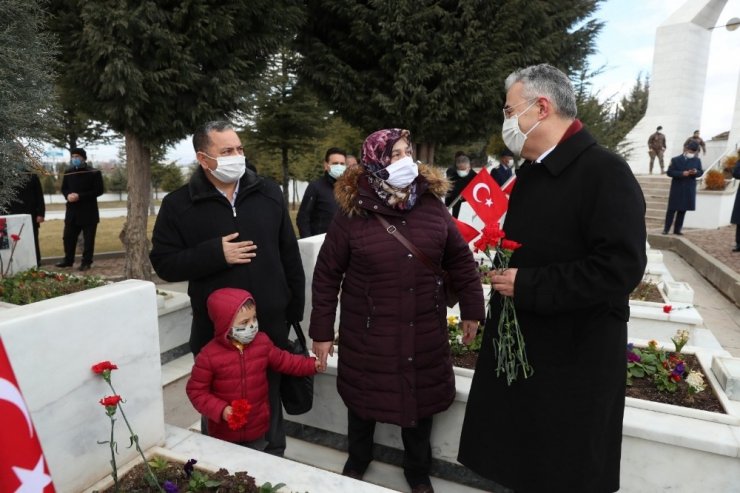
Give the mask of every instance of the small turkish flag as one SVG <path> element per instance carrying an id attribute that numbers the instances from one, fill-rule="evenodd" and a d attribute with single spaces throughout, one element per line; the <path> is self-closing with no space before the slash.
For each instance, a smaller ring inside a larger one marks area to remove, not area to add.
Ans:
<path id="1" fill-rule="evenodd" d="M 33 423 L 18 386 L 3 344 L 0 338 L 0 421 L 3 429 L 0 435 L 0 492 L 31 493 L 54 493 L 55 491 Z"/>
<path id="2" fill-rule="evenodd" d="M 464 222 L 460 221 L 453 216 L 452 218 L 465 242 L 468 243 L 477 237 L 481 233 L 470 225 Z"/>
<path id="3" fill-rule="evenodd" d="M 464 189 L 461 194 L 470 205 L 483 222 L 487 225 L 497 225 L 500 218 L 506 212 L 508 205 L 508 200 L 506 196 L 498 185 L 493 179 L 486 168 L 483 168 Z"/>

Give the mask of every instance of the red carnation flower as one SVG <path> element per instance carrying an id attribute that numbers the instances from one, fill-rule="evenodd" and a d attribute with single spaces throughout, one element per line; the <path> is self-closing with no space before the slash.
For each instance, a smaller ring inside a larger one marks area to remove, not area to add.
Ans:
<path id="1" fill-rule="evenodd" d="M 20 241 L 21 237 L 17 234 L 11 234 L 11 239 L 15 242 L 16 242 Z"/>
<path id="2" fill-rule="evenodd" d="M 670 305 L 664 305 L 663 308 L 664 313 L 670 313 L 672 310 L 672 306 Z"/>
<path id="3" fill-rule="evenodd" d="M 103 398 L 99 401 L 101 405 L 105 406 L 106 408 L 109 407 L 116 407 L 122 400 L 122 398 L 118 395 L 111 395 L 113 396 L 108 396 Z"/>
<path id="4" fill-rule="evenodd" d="M 244 426 L 247 422 L 247 416 L 251 410 L 252 406 L 246 399 L 238 399 L 231 402 L 232 411 L 231 415 L 227 418 L 228 425 L 230 429 L 235 430 Z"/>
<path id="5" fill-rule="evenodd" d="M 501 243 L 501 248 L 507 250 L 513 251 L 521 247 L 521 243 L 517 242 L 513 240 L 505 239 L 503 239 Z"/>
<path id="6" fill-rule="evenodd" d="M 92 371 L 97 374 L 102 374 L 104 371 L 109 370 L 107 371 L 118 369 L 118 367 L 114 364 L 109 361 L 102 361 L 92 366 Z"/>

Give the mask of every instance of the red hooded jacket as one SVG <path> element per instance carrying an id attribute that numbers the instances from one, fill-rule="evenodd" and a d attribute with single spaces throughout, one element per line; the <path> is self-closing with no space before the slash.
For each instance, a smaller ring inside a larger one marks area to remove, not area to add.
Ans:
<path id="1" fill-rule="evenodd" d="M 195 409 L 208 418 L 208 432 L 210 436 L 232 442 L 250 442 L 260 438 L 268 431 L 270 411 L 268 399 L 268 383 L 266 373 L 268 367 L 275 371 L 297 376 L 315 375 L 315 359 L 289 353 L 276 347 L 264 332 L 258 332 L 254 340 L 239 350 L 228 336 L 236 314 L 243 304 L 253 296 L 246 290 L 232 288 L 223 288 L 212 292 L 207 301 L 208 313 L 214 325 L 215 336 L 196 357 L 194 366 L 186 387 L 187 394 Z M 252 407 L 247 417 L 247 423 L 239 429 L 233 431 L 222 417 L 223 410 L 236 399 L 246 399 Z"/>

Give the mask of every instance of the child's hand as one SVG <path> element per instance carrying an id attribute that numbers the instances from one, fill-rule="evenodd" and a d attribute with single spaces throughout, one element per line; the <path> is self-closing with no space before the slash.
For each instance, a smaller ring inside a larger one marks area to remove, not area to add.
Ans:
<path id="1" fill-rule="evenodd" d="M 231 415 L 232 413 L 232 406 L 228 405 L 224 408 L 224 409 L 222 413 L 222 417 L 224 421 L 228 421 L 228 419 Z"/>
<path id="2" fill-rule="evenodd" d="M 322 367 L 320 360 L 317 358 L 314 359 L 316 372 L 319 373 L 323 372 L 327 369 L 323 366 Z"/>

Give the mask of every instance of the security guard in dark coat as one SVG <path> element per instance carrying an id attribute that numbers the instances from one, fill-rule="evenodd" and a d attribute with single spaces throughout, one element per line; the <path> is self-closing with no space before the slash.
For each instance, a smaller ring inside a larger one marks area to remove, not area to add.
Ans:
<path id="1" fill-rule="evenodd" d="M 64 251 L 64 259 L 55 266 L 60 267 L 71 267 L 74 263 L 75 251 L 80 231 L 83 235 L 83 253 L 79 270 L 84 271 L 89 269 L 92 265 L 96 232 L 99 221 L 99 212 L 97 198 L 104 193 L 104 186 L 101 172 L 88 165 L 86 151 L 81 148 L 75 148 L 70 151 L 71 157 L 71 165 L 65 172 L 62 182 L 61 191 L 66 200 L 65 224 L 63 233 Z"/>

